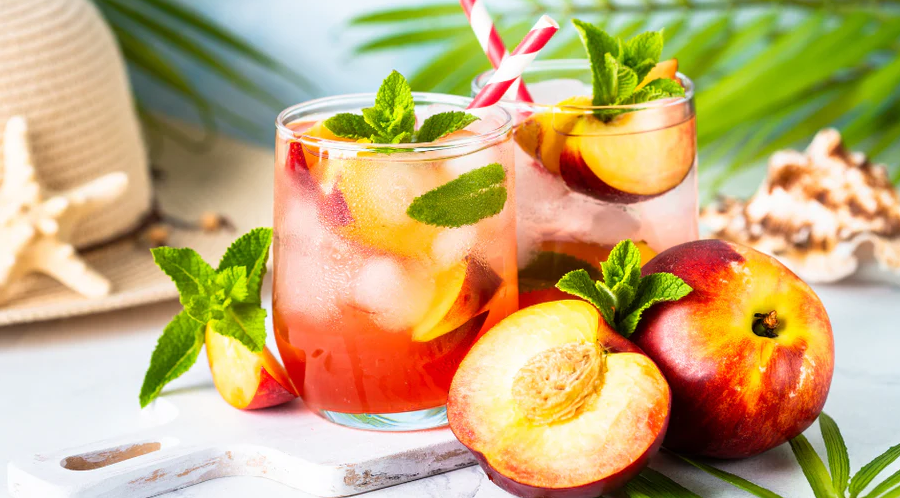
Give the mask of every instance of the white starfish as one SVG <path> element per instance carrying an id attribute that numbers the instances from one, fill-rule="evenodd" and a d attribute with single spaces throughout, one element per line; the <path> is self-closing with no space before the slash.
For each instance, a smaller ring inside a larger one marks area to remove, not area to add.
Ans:
<path id="1" fill-rule="evenodd" d="M 79 256 L 69 240 L 81 220 L 92 212 L 111 203 L 125 191 L 128 181 L 127 175 L 122 172 L 111 173 L 64 192 L 46 192 L 38 182 L 32 162 L 26 120 L 19 116 L 11 118 L 6 124 L 3 145 L 5 168 L 0 171 L 0 259 L 0 303 L 12 297 L 12 288 L 24 275 L 36 272 L 46 274 L 86 297 L 100 297 L 108 294 L 111 287 L 110 281 L 87 265 Z"/>

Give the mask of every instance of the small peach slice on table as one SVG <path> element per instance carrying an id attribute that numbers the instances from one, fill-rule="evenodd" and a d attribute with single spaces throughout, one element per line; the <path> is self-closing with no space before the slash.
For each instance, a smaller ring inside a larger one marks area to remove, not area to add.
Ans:
<path id="1" fill-rule="evenodd" d="M 264 408 L 282 404 L 294 399 L 298 396 L 283 367 L 266 347 L 259 353 L 253 353 L 237 340 L 217 333 L 207 328 L 205 342 L 209 362 L 214 382 L 217 389 L 225 401 L 236 408 L 246 410 Z"/>
<path id="2" fill-rule="evenodd" d="M 485 334 L 463 360 L 451 384 L 448 402 L 448 419 L 455 436 L 474 453 L 491 480 L 505 490 L 522 497 L 562 498 L 592 498 L 619 488 L 642 469 L 661 444 L 669 418 L 671 395 L 666 381 L 655 364 L 636 347 L 607 326 L 593 306 L 581 301 L 568 300 L 541 304 L 513 313 Z"/>
<path id="3" fill-rule="evenodd" d="M 494 271 L 470 257 L 438 275 L 436 279 L 436 294 L 427 314 L 412 328 L 412 340 L 416 342 L 428 342 L 456 330 L 475 316 L 491 299 L 500 287 L 502 280 Z"/>

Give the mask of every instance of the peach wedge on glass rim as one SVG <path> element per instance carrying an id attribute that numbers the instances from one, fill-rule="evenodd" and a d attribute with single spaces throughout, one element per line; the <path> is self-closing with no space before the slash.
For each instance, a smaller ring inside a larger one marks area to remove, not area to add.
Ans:
<path id="1" fill-rule="evenodd" d="M 659 368 L 635 346 L 610 328 L 592 305 L 575 299 L 539 304 L 512 314 L 486 333 L 473 347 L 462 362 L 451 384 L 447 409 L 450 426 L 457 438 L 472 451 L 492 481 L 503 489 L 522 497 L 578 497 L 591 498 L 615 490 L 637 474 L 660 446 L 668 423 L 671 399 L 669 388 Z"/>

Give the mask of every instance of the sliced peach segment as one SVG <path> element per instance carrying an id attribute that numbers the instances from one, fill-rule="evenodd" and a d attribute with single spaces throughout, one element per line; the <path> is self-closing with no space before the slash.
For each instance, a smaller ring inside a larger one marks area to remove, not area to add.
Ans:
<path id="1" fill-rule="evenodd" d="M 573 127 L 560 157 L 560 174 L 570 188 L 607 202 L 630 203 L 642 201 L 664 193 L 678 186 L 690 172 L 696 153 L 696 135 L 694 118 L 681 122 L 672 113 L 683 112 L 679 109 L 671 110 L 663 105 L 623 114 L 606 123 L 592 116 L 582 116 Z"/>
<path id="2" fill-rule="evenodd" d="M 668 424 L 671 400 L 669 387 L 657 366 L 635 346 L 609 328 L 592 305 L 580 301 L 569 300 L 540 304 L 514 313 L 486 333 L 463 360 L 450 386 L 447 418 L 456 437 L 473 452 L 492 481 L 516 496 L 590 498 L 616 490 L 639 472 L 658 449 Z"/>
<path id="3" fill-rule="evenodd" d="M 205 344 L 214 382 L 217 389 L 225 401 L 236 408 L 246 410 L 264 408 L 283 404 L 298 396 L 283 367 L 266 347 L 259 353 L 253 353 L 237 340 L 217 333 L 208 327 L 206 333 Z"/>
<path id="4" fill-rule="evenodd" d="M 354 221 L 342 229 L 343 234 L 368 246 L 400 256 L 421 258 L 423 254 L 430 254 L 434 240 L 443 228 L 428 225 L 408 217 L 406 210 L 415 198 L 449 181 L 454 177 L 442 168 L 426 164 L 416 165 L 400 165 L 387 161 L 356 159 L 332 159 L 326 161 L 339 168 L 337 188 L 341 191 Z"/>
<path id="5" fill-rule="evenodd" d="M 575 125 L 580 115 L 584 112 L 570 108 L 591 106 L 591 98 L 579 96 L 562 101 L 551 111 L 536 113 L 515 128 L 514 138 L 520 148 L 540 163 L 551 173 L 558 174 L 560 170 L 559 159 L 564 147 L 567 138 L 567 134 Z"/>
<path id="6" fill-rule="evenodd" d="M 636 88 L 637 91 L 642 88 L 651 81 L 658 79 L 677 79 L 678 62 L 675 58 L 657 63 L 645 77 L 644 79 Z"/>
<path id="7" fill-rule="evenodd" d="M 491 270 L 474 259 L 469 257 L 468 261 L 464 261 L 443 272 L 436 277 L 437 294 L 426 316 L 412 329 L 412 340 L 418 342 L 428 342 L 456 330 L 478 313 L 490 300 L 499 288 L 502 279 Z"/>

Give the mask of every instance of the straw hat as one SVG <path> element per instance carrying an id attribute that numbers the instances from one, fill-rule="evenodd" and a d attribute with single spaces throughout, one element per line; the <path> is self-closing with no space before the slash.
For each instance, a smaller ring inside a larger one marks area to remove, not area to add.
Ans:
<path id="1" fill-rule="evenodd" d="M 33 165 L 40 184 L 51 191 L 64 191 L 110 173 L 123 172 L 128 178 L 126 190 L 113 204 L 80 221 L 69 241 L 80 249 L 85 262 L 112 282 L 110 294 L 96 298 L 85 298 L 49 278 L 35 273 L 16 280 L 14 297 L 0 305 L 0 325 L 103 311 L 177 297 L 173 284 L 153 264 L 147 245 L 133 236 L 147 221 L 153 197 L 147 158 L 122 58 L 111 32 L 93 4 L 87 0 L 18 0 L 0 2 L 0 127 L 15 115 L 26 118 Z M 165 214 L 187 220 L 198 219 L 203 212 L 216 211 L 234 223 L 234 233 L 223 229 L 213 233 L 187 229 L 171 229 L 167 245 L 195 247 L 208 260 L 216 261 L 239 231 L 271 223 L 272 152 L 223 141 L 208 157 L 199 158 L 171 147 L 159 157 L 159 166 L 165 174 L 154 197 Z M 0 153 L 0 173 L 5 169 Z"/>

